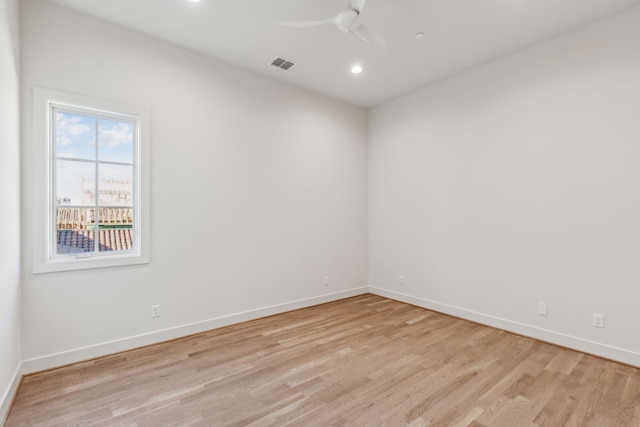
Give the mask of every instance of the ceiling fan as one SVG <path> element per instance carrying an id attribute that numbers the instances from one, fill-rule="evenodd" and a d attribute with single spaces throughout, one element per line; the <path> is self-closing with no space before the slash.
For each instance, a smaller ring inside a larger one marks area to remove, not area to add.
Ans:
<path id="1" fill-rule="evenodd" d="M 307 21 L 281 22 L 280 25 L 291 28 L 309 28 L 326 24 L 330 24 L 334 25 L 340 30 L 347 33 L 352 34 L 382 51 L 386 50 L 386 42 L 381 36 L 374 31 L 360 24 L 360 19 L 366 0 L 349 0 L 348 8 L 333 17 L 319 20 Z"/>

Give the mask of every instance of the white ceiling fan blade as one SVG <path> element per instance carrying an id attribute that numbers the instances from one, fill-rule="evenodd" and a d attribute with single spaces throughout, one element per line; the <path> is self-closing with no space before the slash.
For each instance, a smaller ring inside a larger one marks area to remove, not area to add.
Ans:
<path id="1" fill-rule="evenodd" d="M 349 6 L 352 10 L 356 10 L 361 14 L 366 2 L 366 0 L 349 0 Z"/>
<path id="2" fill-rule="evenodd" d="M 310 28 L 318 26 L 329 23 L 333 23 L 329 20 L 321 20 L 319 21 L 299 21 L 283 22 L 279 22 L 279 25 L 290 28 Z"/>
<path id="3" fill-rule="evenodd" d="M 325 24 L 329 24 L 338 25 L 341 15 L 341 14 L 336 15 L 336 16 L 328 18 L 322 20 L 306 21 L 298 21 L 280 22 L 279 25 L 291 28 L 310 28 L 318 26 Z"/>
<path id="4" fill-rule="evenodd" d="M 368 43 L 373 45 L 381 51 L 384 52 L 386 49 L 386 42 L 378 33 L 363 26 L 359 26 L 357 29 L 351 32 L 362 40 Z"/>

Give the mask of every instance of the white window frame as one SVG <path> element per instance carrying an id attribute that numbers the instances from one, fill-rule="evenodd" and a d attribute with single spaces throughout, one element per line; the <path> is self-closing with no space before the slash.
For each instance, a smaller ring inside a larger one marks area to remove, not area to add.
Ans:
<path id="1" fill-rule="evenodd" d="M 149 112 L 145 109 L 105 100 L 34 87 L 33 89 L 32 168 L 33 189 L 32 214 L 33 270 L 35 274 L 74 270 L 131 265 L 148 263 L 150 259 L 149 250 Z M 53 175 L 55 158 L 54 147 L 55 140 L 52 110 L 58 108 L 85 111 L 112 116 L 123 116 L 136 121 L 134 160 L 134 203 L 133 207 L 135 242 L 135 248 L 130 251 L 110 251 L 102 253 L 55 255 L 56 235 L 56 211 L 54 201 L 56 197 L 54 186 L 55 179 Z"/>

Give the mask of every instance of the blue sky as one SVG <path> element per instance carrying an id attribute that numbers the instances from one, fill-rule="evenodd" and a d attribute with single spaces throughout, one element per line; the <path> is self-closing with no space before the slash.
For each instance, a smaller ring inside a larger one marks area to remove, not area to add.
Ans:
<path id="1" fill-rule="evenodd" d="M 120 121 L 110 119 L 90 117 L 68 112 L 56 111 L 56 140 L 57 156 L 81 159 L 95 160 L 96 152 L 96 140 L 98 141 L 99 161 L 110 161 L 133 164 L 133 136 L 134 126 L 132 122 Z M 96 131 L 96 121 L 99 123 Z"/>
<path id="2" fill-rule="evenodd" d="M 106 161 L 133 164 L 134 142 L 134 124 L 131 122 L 85 116 L 80 114 L 61 111 L 56 111 L 56 156 L 71 159 L 96 160 L 96 153 L 100 162 Z M 96 164 L 66 160 L 57 160 L 57 192 L 56 197 L 61 199 L 69 198 L 72 205 L 83 204 L 83 193 L 82 184 L 83 180 L 94 180 Z M 133 166 L 105 164 L 100 164 L 98 168 L 99 180 L 133 181 Z"/>

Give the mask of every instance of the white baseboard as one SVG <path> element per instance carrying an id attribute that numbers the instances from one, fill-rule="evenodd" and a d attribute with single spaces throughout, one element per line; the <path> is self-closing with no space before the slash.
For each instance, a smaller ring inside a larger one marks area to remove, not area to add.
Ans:
<path id="1" fill-rule="evenodd" d="M 198 333 L 242 322 L 338 300 L 368 293 L 368 287 L 364 287 L 337 292 L 314 297 L 223 316 L 139 335 L 116 340 L 26 360 L 22 361 L 22 373 L 28 374 L 115 353 Z"/>
<path id="2" fill-rule="evenodd" d="M 0 425 L 4 425 L 11 405 L 14 397 L 20 384 L 22 377 L 22 365 L 23 364 L 19 363 L 13 375 L 12 379 L 7 388 L 4 392 L 0 398 Z"/>
<path id="3" fill-rule="evenodd" d="M 603 344 L 545 329 L 457 307 L 380 288 L 370 287 L 369 292 L 373 294 L 403 302 L 489 326 L 497 328 L 568 348 L 638 367 L 640 367 L 640 353 Z"/>
<path id="4" fill-rule="evenodd" d="M 0 403 L 0 420 L 7 409 L 23 374 L 28 374 L 148 345 L 186 336 L 238 323 L 364 294 L 369 293 L 400 301 L 526 336 L 634 366 L 640 367 L 640 354 L 629 350 L 618 348 L 549 330 L 433 301 L 375 287 L 362 287 L 242 312 L 121 339 L 30 359 L 24 360 L 18 368 L 13 381 Z"/>

